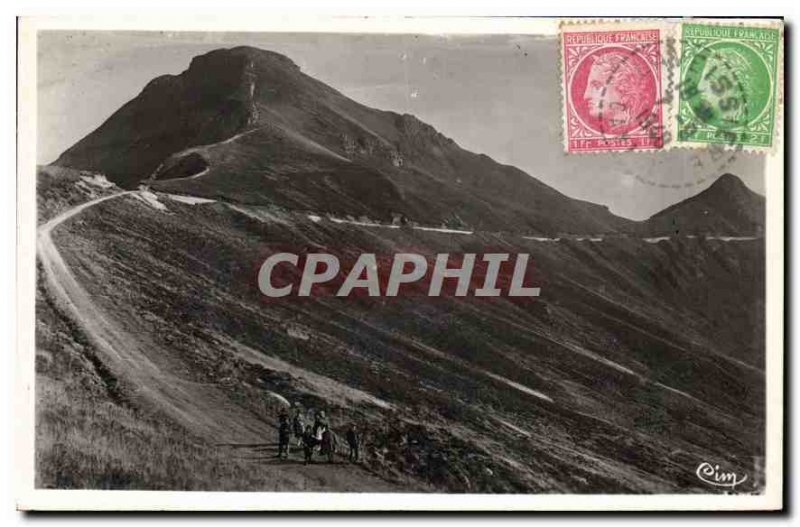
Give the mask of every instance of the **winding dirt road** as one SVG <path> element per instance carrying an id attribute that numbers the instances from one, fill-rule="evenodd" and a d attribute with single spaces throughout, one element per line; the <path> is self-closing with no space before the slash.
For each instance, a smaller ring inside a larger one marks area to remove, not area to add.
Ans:
<path id="1" fill-rule="evenodd" d="M 213 444 L 219 444 L 234 457 L 253 460 L 254 470 L 265 471 L 272 477 L 276 490 L 384 491 L 398 489 L 357 467 L 342 465 L 265 464 L 274 448 L 275 429 L 235 404 L 212 384 L 198 383 L 180 378 L 159 366 L 151 358 L 168 352 L 147 341 L 147 335 L 131 335 L 95 303 L 70 270 L 53 240 L 53 230 L 87 209 L 107 201 L 133 195 L 137 191 L 126 191 L 92 200 L 71 209 L 39 226 L 37 237 L 37 255 L 43 269 L 46 287 L 58 308 L 75 320 L 98 351 L 103 361 L 115 375 L 136 390 L 136 398 L 146 405 L 151 405 L 185 427 Z"/>

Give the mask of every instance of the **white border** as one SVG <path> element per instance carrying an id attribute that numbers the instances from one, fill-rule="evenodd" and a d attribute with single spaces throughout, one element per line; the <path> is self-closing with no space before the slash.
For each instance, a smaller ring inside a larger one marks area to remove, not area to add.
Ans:
<path id="1" fill-rule="evenodd" d="M 162 16 L 113 16 L 25 19 L 19 22 L 18 75 L 19 106 L 18 147 L 17 345 L 15 371 L 15 462 L 16 503 L 20 509 L 55 510 L 456 510 L 541 510 L 586 511 L 609 510 L 622 511 L 645 510 L 774 510 L 782 507 L 783 343 L 783 147 L 768 157 L 766 174 L 767 214 L 767 399 L 766 490 L 764 495 L 544 495 L 365 494 L 317 493 L 85 491 L 38 490 L 33 488 L 33 434 L 35 219 L 36 32 L 41 29 L 132 29 L 256 31 L 276 31 L 459 34 L 499 33 L 530 33 L 556 37 L 558 29 L 557 19 L 477 18 L 313 18 L 252 16 L 238 17 L 191 17 L 186 13 L 178 19 Z"/>

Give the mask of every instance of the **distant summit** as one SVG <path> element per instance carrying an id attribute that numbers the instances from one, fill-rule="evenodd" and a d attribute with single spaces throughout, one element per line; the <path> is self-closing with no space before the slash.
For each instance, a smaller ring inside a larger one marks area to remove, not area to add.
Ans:
<path id="1" fill-rule="evenodd" d="M 180 75 L 165 75 L 153 79 L 137 97 L 123 106 L 98 128 L 62 154 L 53 164 L 103 172 L 112 180 L 125 187 L 133 187 L 149 176 L 171 155 L 192 146 L 211 144 L 227 139 L 258 122 L 257 96 L 275 96 L 277 92 L 290 93 L 292 73 L 299 76 L 299 71 L 291 60 L 281 55 L 248 47 L 238 47 L 228 50 L 217 50 L 194 58 L 189 68 Z M 263 93 L 255 94 L 256 79 L 261 77 Z"/>
<path id="2" fill-rule="evenodd" d="M 418 223 L 526 233 L 610 233 L 632 222 L 611 214 L 606 207 L 570 198 L 513 167 L 499 164 L 487 156 L 471 153 L 414 116 L 368 108 L 300 71 L 295 63 L 283 55 L 251 47 L 216 50 L 194 58 L 186 72 L 156 78 L 98 128 L 65 152 L 54 164 L 100 172 L 119 185 L 130 188 L 146 179 L 156 189 L 220 198 L 251 204 L 275 204 L 289 208 L 386 220 L 401 214 Z"/>
<path id="3" fill-rule="evenodd" d="M 156 189 L 257 205 L 275 204 L 287 208 L 386 221 L 403 216 L 411 222 L 457 228 L 542 234 L 596 234 L 631 231 L 640 227 L 667 233 L 700 229 L 757 231 L 763 220 L 763 205 L 733 176 L 725 175 L 695 203 L 689 200 L 649 219 L 646 226 L 612 214 L 607 207 L 567 197 L 518 169 L 460 148 L 454 141 L 414 116 L 369 108 L 350 99 L 329 86 L 303 73 L 289 57 L 250 46 L 215 50 L 192 59 L 189 68 L 178 75 L 164 75 L 151 80 L 137 97 L 125 104 L 104 123 L 61 155 L 55 165 L 100 172 L 122 187 L 132 188 L 145 181 Z"/>
<path id="4" fill-rule="evenodd" d="M 718 178 L 713 184 L 703 191 L 656 214 L 643 223 L 643 228 L 649 233 L 660 235 L 699 234 L 712 234 L 736 236 L 762 235 L 764 231 L 765 213 L 765 198 L 752 191 L 735 175 L 727 173 Z"/>

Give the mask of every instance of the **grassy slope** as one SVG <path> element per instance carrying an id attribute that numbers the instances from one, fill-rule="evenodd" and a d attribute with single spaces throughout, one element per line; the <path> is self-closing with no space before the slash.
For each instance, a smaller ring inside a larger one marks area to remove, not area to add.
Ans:
<path id="1" fill-rule="evenodd" d="M 259 443 L 243 449 L 215 444 L 212 438 L 199 436 L 155 408 L 142 404 L 141 387 L 126 382 L 124 376 L 110 369 L 83 330 L 53 299 L 45 286 L 39 268 L 36 296 L 36 486 L 40 488 L 179 490 L 325 490 L 361 487 L 372 490 L 394 490 L 404 487 L 364 474 L 361 482 L 343 481 L 322 467 L 288 471 L 271 460 L 275 438 L 272 432 Z M 40 172 L 40 223 L 72 207 L 113 191 L 75 185 L 82 173 L 48 167 Z M 276 411 L 267 400 L 265 407 L 271 418 Z M 265 413 L 263 407 L 255 410 L 260 414 Z"/>
<path id="2" fill-rule="evenodd" d="M 37 294 L 37 366 L 36 487 L 45 488 L 211 490 L 274 489 L 278 482 L 269 480 L 240 461 L 229 456 L 161 416 L 143 412 L 129 401 L 130 388 L 121 386 L 112 374 L 105 369 L 79 328 L 50 304 L 40 288 Z"/>
<path id="3" fill-rule="evenodd" d="M 145 414 L 129 401 L 135 387 L 125 386 L 105 367 L 101 358 L 76 323 L 56 307 L 41 281 L 42 277 L 39 271 L 36 299 L 36 486 L 41 488 L 154 489 L 222 489 L 250 488 L 265 483 L 237 463 L 159 415 Z M 81 172 L 45 167 L 39 173 L 39 193 L 46 198 L 39 201 L 40 223 L 74 206 L 114 190 L 74 186 L 80 180 Z"/>
<path id="4" fill-rule="evenodd" d="M 763 448 L 763 375 L 724 357 L 731 356 L 757 366 L 763 359 L 759 300 L 763 252 L 760 242 L 736 245 L 695 240 L 649 244 L 628 240 L 544 244 L 488 234 L 470 237 L 314 223 L 301 215 L 270 211 L 272 220 L 261 222 L 221 205 L 187 206 L 165 200 L 169 215 L 126 197 L 118 203 L 98 205 L 61 230 L 56 238 L 70 266 L 103 308 L 123 322 L 128 333 L 149 336 L 168 367 L 196 381 L 212 383 L 238 405 L 261 415 L 267 390 L 312 407 L 328 407 L 339 426 L 354 419 L 367 429 L 366 466 L 387 479 L 411 478 L 443 490 L 482 491 L 666 492 L 699 490 L 693 471 L 700 460 L 715 459 L 751 471 L 753 459 Z M 287 245 L 388 253 L 401 248 L 428 252 L 485 251 L 488 246 L 531 252 L 545 280 L 542 298 L 532 304 L 406 299 L 394 302 L 318 300 L 264 303 L 257 294 L 253 278 L 266 251 Z M 394 404 L 395 412 L 347 398 L 341 384 Z M 746 339 L 736 343 L 710 339 L 725 321 L 734 320 Z M 329 378 L 306 380 L 285 371 L 274 358 Z M 501 377 L 547 394 L 552 404 L 510 387 Z M 710 281 L 716 291 L 727 283 L 731 292 L 720 298 L 708 297 Z"/>

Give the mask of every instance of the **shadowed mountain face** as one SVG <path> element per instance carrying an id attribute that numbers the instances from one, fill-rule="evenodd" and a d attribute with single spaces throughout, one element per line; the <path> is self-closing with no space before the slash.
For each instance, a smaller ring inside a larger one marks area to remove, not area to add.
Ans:
<path id="1" fill-rule="evenodd" d="M 621 230 L 633 223 L 610 213 L 606 207 L 569 198 L 514 167 L 498 164 L 489 157 L 469 152 L 415 117 L 372 109 L 354 102 L 332 88 L 302 73 L 290 59 L 278 54 L 249 47 L 216 50 L 193 59 L 189 68 L 178 76 L 160 76 L 149 83 L 140 94 L 110 117 L 103 125 L 65 152 L 54 164 L 102 172 L 122 187 L 134 187 L 147 178 L 154 188 L 227 199 L 250 204 L 277 204 L 288 208 L 385 219 L 402 213 L 414 222 L 488 230 L 521 231 L 535 233 L 600 233 Z"/>
<path id="2" fill-rule="evenodd" d="M 764 416 L 764 241 L 680 236 L 654 241 L 631 236 L 545 240 L 508 233 L 451 233 L 327 219 L 278 208 L 217 202 L 148 191 L 118 193 L 96 175 L 50 167 L 39 172 L 39 208 L 50 242 L 38 256 L 52 276 L 40 291 L 37 318 L 62 305 L 74 305 L 80 325 L 67 326 L 53 317 L 37 319 L 38 362 L 52 386 L 87 360 L 66 362 L 79 352 L 107 364 L 105 384 L 116 388 L 147 416 L 167 420 L 208 448 L 199 462 L 186 453 L 189 449 L 152 431 L 154 457 L 128 447 L 154 427 L 138 417 L 128 428 L 84 408 L 108 408 L 101 395 L 74 397 L 54 408 L 42 404 L 42 472 L 55 482 L 66 466 L 97 474 L 89 488 L 167 488 L 150 467 L 163 460 L 183 488 L 226 488 L 204 462 L 208 456 L 245 462 L 235 475 L 264 475 L 269 485 L 240 481 L 232 490 L 380 490 L 369 474 L 419 492 L 658 493 L 709 492 L 695 471 L 706 458 L 751 477 L 737 492 L 758 492 L 763 488 Z M 286 251 L 333 250 L 344 254 L 395 254 L 411 247 L 421 255 L 458 254 L 496 247 L 508 252 L 530 254 L 541 296 L 522 302 L 503 297 L 354 296 L 266 299 L 257 288 L 257 271 L 266 255 Z M 291 461 L 275 465 L 274 425 L 288 401 L 328 412 L 337 433 L 353 421 L 363 427 L 362 465 L 301 465 L 296 448 Z M 86 462 L 79 448 L 88 449 L 92 460 L 123 456 L 80 437 L 63 448 L 65 423 L 78 422 L 99 445 L 111 443 L 133 461 L 120 470 L 115 463 Z M 81 346 L 62 353 L 68 334 Z M 52 228 L 52 216 L 74 215 Z M 59 291 L 71 292 L 69 302 L 58 302 Z M 63 360 L 63 371 L 47 365 Z"/>
<path id="3" fill-rule="evenodd" d="M 659 235 L 706 234 L 753 236 L 763 235 L 765 218 L 765 199 L 747 188 L 737 176 L 726 174 L 719 178 L 708 188 L 697 195 L 676 204 L 654 215 L 638 227 L 644 232 Z"/>

